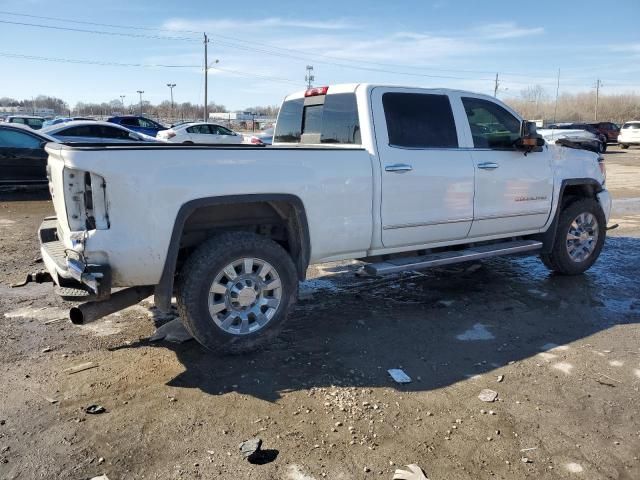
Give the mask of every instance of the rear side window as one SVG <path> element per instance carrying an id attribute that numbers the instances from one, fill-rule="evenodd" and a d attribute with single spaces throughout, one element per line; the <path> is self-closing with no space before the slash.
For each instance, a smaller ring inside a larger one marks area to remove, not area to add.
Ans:
<path id="1" fill-rule="evenodd" d="M 399 147 L 420 148 L 458 148 L 457 133 L 451 105 L 446 95 L 411 93 L 390 92 L 383 94 L 382 98 L 390 145 Z"/>
<path id="2" fill-rule="evenodd" d="M 280 110 L 277 120 L 274 141 L 284 143 L 299 143 L 301 138 L 302 126 L 302 119 L 304 104 L 304 99 L 299 99 L 291 100 L 284 102 Z"/>
<path id="3" fill-rule="evenodd" d="M 328 94 L 323 98 L 313 97 L 312 104 L 305 105 L 304 99 L 296 99 L 285 102 L 281 109 L 276 126 L 274 142 L 291 143 L 299 143 L 304 140 L 308 143 L 317 143 L 328 144 L 361 144 L 361 137 L 356 97 L 354 93 L 340 93 L 338 94 Z"/>

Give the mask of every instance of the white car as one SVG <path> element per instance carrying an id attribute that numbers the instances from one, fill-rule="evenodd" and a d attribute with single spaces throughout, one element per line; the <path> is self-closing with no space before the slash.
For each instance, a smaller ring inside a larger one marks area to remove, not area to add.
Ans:
<path id="1" fill-rule="evenodd" d="M 60 141 L 67 142 L 113 143 L 144 142 L 159 142 L 156 138 L 133 131 L 119 125 L 109 122 L 86 120 L 78 120 L 58 124 L 43 128 L 40 132 L 51 136 Z"/>
<path id="2" fill-rule="evenodd" d="M 640 145 L 640 121 L 629 121 L 624 124 L 621 128 L 618 138 L 618 142 L 621 148 L 624 149 L 628 148 L 631 145 Z"/>
<path id="3" fill-rule="evenodd" d="M 173 143 L 194 144 L 240 144 L 243 140 L 243 136 L 223 126 L 215 124 L 202 122 L 195 122 L 178 125 L 166 130 L 162 130 L 158 132 L 156 138 Z"/>
<path id="4" fill-rule="evenodd" d="M 592 151 L 598 153 L 603 153 L 606 149 L 606 144 L 601 141 L 596 135 L 586 130 L 574 129 L 538 129 L 537 133 L 543 137 L 548 144 L 566 144 L 563 140 L 568 142 L 576 148 L 579 148 Z"/>

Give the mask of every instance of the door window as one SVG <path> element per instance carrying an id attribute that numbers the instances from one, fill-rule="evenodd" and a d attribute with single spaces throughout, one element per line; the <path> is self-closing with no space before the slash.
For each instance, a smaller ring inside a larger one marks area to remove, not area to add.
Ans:
<path id="1" fill-rule="evenodd" d="M 197 134 L 210 134 L 209 126 L 205 124 L 201 125 L 195 125 L 187 128 L 187 132 Z"/>
<path id="2" fill-rule="evenodd" d="M 520 138 L 520 129 L 521 123 L 515 116 L 499 105 L 490 101 L 476 98 L 463 97 L 462 101 L 469 123 L 474 144 L 474 148 L 493 149 L 514 149 L 514 143 Z"/>
<path id="3" fill-rule="evenodd" d="M 389 92 L 382 95 L 382 99 L 390 145 L 397 147 L 420 148 L 458 148 L 458 141 L 454 118 L 449 98 L 445 95 L 413 93 Z"/>
<path id="4" fill-rule="evenodd" d="M 126 140 L 130 139 L 130 133 L 126 131 L 119 128 L 106 126 L 101 126 L 101 134 L 98 136 L 105 138 Z"/>
<path id="5" fill-rule="evenodd" d="M 14 148 L 35 149 L 40 148 L 41 140 L 31 135 L 24 133 L 7 129 L 0 129 L 0 147 L 5 148 Z"/>
<path id="6" fill-rule="evenodd" d="M 133 118 L 130 117 L 126 118 L 122 118 L 120 122 L 121 125 L 130 126 L 136 127 L 139 126 L 139 123 L 137 118 Z"/>
<path id="7" fill-rule="evenodd" d="M 138 121 L 140 126 L 144 128 L 151 128 L 156 129 L 154 128 L 159 128 L 159 125 L 152 121 L 144 118 L 139 118 Z"/>
<path id="8" fill-rule="evenodd" d="M 211 131 L 214 134 L 232 136 L 234 136 L 234 133 L 228 129 L 224 127 L 215 125 L 210 125 Z"/>
<path id="9" fill-rule="evenodd" d="M 61 130 L 54 134 L 56 136 L 81 137 L 91 137 L 100 136 L 100 132 L 88 125 L 81 126 L 77 126 Z"/>

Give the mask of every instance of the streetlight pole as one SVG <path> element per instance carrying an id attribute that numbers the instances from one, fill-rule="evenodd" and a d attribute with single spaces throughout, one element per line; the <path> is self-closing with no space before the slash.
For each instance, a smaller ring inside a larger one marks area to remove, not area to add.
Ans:
<path id="1" fill-rule="evenodd" d="M 141 90 L 138 90 L 137 93 L 139 94 L 140 98 L 139 107 L 140 111 L 140 115 L 142 115 L 143 111 L 142 110 L 142 94 L 145 92 Z"/>
<path id="2" fill-rule="evenodd" d="M 174 115 L 174 105 L 173 92 L 173 88 L 177 85 L 174 83 L 169 83 L 166 85 L 170 88 L 171 104 L 171 112 L 170 112 L 172 119 Z"/>
<path id="3" fill-rule="evenodd" d="M 120 95 L 122 105 L 123 109 L 123 114 L 124 114 L 126 109 L 125 105 L 124 100 L 126 96 L 124 95 Z"/>

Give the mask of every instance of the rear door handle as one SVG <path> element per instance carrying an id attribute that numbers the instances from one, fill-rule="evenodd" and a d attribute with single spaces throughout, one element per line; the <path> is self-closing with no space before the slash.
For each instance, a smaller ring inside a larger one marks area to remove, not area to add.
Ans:
<path id="1" fill-rule="evenodd" d="M 393 164 L 391 165 L 386 165 L 385 167 L 385 171 L 390 172 L 398 173 L 402 173 L 410 171 L 413 169 L 411 165 L 405 164 Z"/>
<path id="2" fill-rule="evenodd" d="M 485 162 L 477 165 L 478 168 L 483 169 L 489 170 L 493 170 L 499 167 L 500 166 L 496 163 L 490 162 Z"/>

